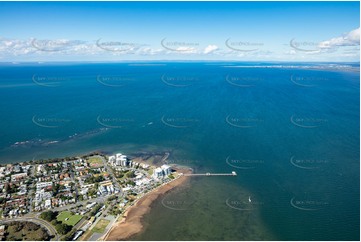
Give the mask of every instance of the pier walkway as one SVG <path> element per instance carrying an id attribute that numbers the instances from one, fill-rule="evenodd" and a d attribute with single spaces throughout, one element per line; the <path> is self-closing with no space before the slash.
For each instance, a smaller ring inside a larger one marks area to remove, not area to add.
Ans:
<path id="1" fill-rule="evenodd" d="M 234 171 L 231 172 L 233 173 L 198 173 L 184 174 L 184 176 L 237 176 L 237 173 Z"/>

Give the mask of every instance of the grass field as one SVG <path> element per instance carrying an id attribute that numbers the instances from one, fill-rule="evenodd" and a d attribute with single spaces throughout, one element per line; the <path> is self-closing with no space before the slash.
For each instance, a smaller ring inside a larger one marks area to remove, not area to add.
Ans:
<path id="1" fill-rule="evenodd" d="M 98 233 L 104 233 L 104 231 L 107 226 L 110 222 L 109 220 L 104 219 L 100 219 L 97 224 L 96 224 L 92 230 L 93 232 Z"/>
<path id="2" fill-rule="evenodd" d="M 93 231 L 89 230 L 88 230 L 80 237 L 81 238 L 77 240 L 82 241 L 88 241 L 89 238 L 93 235 Z"/>
<path id="3" fill-rule="evenodd" d="M 153 175 L 154 169 L 152 169 L 152 168 L 148 170 L 148 173 L 150 176 Z"/>
<path id="4" fill-rule="evenodd" d="M 90 157 L 87 161 L 89 162 L 90 166 L 90 167 L 95 168 L 102 167 L 103 165 L 103 163 L 100 157 Z"/>
<path id="5" fill-rule="evenodd" d="M 60 221 L 65 224 L 73 226 L 77 224 L 82 218 L 84 216 L 80 215 L 70 215 L 72 214 L 68 211 L 63 211 L 58 215 L 57 220 Z M 67 221 L 66 218 L 69 218 Z"/>

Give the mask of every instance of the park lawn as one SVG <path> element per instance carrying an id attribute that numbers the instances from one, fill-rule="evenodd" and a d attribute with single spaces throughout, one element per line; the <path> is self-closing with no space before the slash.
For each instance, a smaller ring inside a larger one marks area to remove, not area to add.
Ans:
<path id="1" fill-rule="evenodd" d="M 95 168 L 102 167 L 103 165 L 103 163 L 100 157 L 90 157 L 88 160 L 89 163 L 91 168 Z"/>
<path id="2" fill-rule="evenodd" d="M 150 176 L 153 175 L 154 169 L 152 168 L 151 167 L 148 171 L 148 173 Z"/>
<path id="3" fill-rule="evenodd" d="M 102 176 L 107 177 L 105 176 L 109 176 L 109 173 L 107 172 L 103 172 L 101 173 L 97 173 L 92 175 L 95 177 Z"/>
<path id="4" fill-rule="evenodd" d="M 92 230 L 93 232 L 98 233 L 104 233 L 104 231 L 107 226 L 110 222 L 109 220 L 104 219 L 100 219 L 97 224 L 96 224 Z"/>
<path id="5" fill-rule="evenodd" d="M 57 216 L 57 220 L 60 221 L 65 224 L 69 225 L 74 226 L 81 220 L 83 216 L 81 215 L 71 215 L 71 212 L 67 211 L 63 211 Z M 67 218 L 69 218 L 68 220 L 64 220 Z"/>

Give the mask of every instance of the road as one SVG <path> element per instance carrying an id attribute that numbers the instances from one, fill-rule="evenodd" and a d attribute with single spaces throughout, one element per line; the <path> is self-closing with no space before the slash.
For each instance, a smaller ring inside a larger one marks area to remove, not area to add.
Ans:
<path id="1" fill-rule="evenodd" d="M 7 219 L 4 219 L 0 220 L 0 223 L 5 223 L 13 221 L 30 221 L 43 226 L 49 231 L 50 235 L 54 235 L 54 236 L 53 240 L 58 241 L 59 241 L 60 237 L 57 233 L 55 229 L 51 224 L 46 221 L 39 218 L 41 212 L 36 212 L 38 213 L 34 213 L 28 214 L 23 217 Z M 95 198 L 83 201 L 79 201 L 75 204 L 71 204 L 61 207 L 57 207 L 52 209 L 52 211 L 61 211 L 70 210 L 70 209 L 79 205 L 84 205 L 90 202 L 103 203 L 105 202 L 105 197 L 98 197 L 96 198 Z M 78 230 L 85 221 L 84 217 L 83 219 L 79 221 L 75 227 Z"/>
<path id="2" fill-rule="evenodd" d="M 74 175 L 73 163 L 72 165 L 71 163 L 70 173 L 69 171 L 71 178 L 72 182 L 75 184 L 75 188 L 76 198 L 78 198 L 78 193 L 79 195 L 78 190 L 78 186 L 76 185 L 76 181 Z"/>
<path id="3" fill-rule="evenodd" d="M 103 156 L 98 156 L 102 161 L 105 168 L 110 175 L 111 175 L 114 187 L 118 189 L 120 193 L 121 196 L 122 191 L 121 187 L 116 178 L 114 174 L 112 169 L 108 166 L 107 162 L 104 158 Z"/>
<path id="4" fill-rule="evenodd" d="M 44 227 L 49 231 L 50 235 L 54 236 L 53 240 L 55 241 L 59 241 L 59 236 L 57 233 L 57 232 L 53 226 L 49 223 L 48 222 L 35 217 L 29 216 L 20 218 L 5 219 L 1 220 L 0 223 L 6 223 L 16 221 L 21 221 L 30 222 L 28 221 L 35 223 Z"/>
<path id="5" fill-rule="evenodd" d="M 76 207 L 80 205 L 85 205 L 85 204 L 94 202 L 99 203 L 104 203 L 106 197 L 96 197 L 98 198 L 93 198 L 88 200 L 80 201 L 77 202 L 72 204 L 64 205 L 66 206 L 52 208 L 53 211 L 59 211 L 68 210 L 74 207 Z"/>

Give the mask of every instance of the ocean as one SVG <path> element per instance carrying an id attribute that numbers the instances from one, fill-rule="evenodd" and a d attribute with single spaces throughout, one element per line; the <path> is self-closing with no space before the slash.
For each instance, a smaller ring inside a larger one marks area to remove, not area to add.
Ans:
<path id="1" fill-rule="evenodd" d="M 0 163 L 9 163 L 37 159 L 78 155 L 97 150 L 109 153 L 121 152 L 127 154 L 145 151 L 152 152 L 170 152 L 169 162 L 190 167 L 196 172 L 238 173 L 237 177 L 203 177 L 191 178 L 187 184 L 174 190 L 155 201 L 149 214 L 144 217 L 145 230 L 131 239 L 138 240 L 360 240 L 360 200 L 359 120 L 360 76 L 358 63 L 297 63 L 221 62 L 135 62 L 127 63 L 0 63 Z"/>

